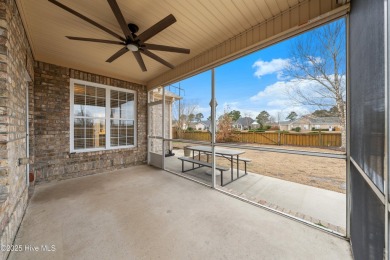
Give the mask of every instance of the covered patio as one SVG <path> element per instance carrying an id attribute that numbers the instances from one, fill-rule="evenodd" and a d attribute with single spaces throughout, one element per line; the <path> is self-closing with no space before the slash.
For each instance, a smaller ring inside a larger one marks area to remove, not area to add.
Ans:
<path id="1" fill-rule="evenodd" d="M 47 246 L 55 245 L 55 252 L 34 252 L 26 250 L 12 253 L 9 259 L 166 259 L 314 259 L 352 259 L 349 243 L 337 237 L 298 223 L 230 197 L 206 187 L 149 166 L 137 166 L 130 168 L 90 176 L 37 186 L 15 241 L 16 245 Z"/>

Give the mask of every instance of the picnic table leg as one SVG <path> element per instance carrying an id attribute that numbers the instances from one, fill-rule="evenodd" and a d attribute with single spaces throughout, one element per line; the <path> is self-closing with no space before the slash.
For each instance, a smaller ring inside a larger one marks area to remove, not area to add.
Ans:
<path id="1" fill-rule="evenodd" d="M 237 180 L 239 177 L 239 155 L 237 155 Z"/>
<path id="2" fill-rule="evenodd" d="M 193 157 L 192 155 L 193 159 L 195 158 L 194 151 L 193 149 L 192 152 Z M 194 163 L 192 163 L 192 166 L 194 170 Z"/>
<path id="3" fill-rule="evenodd" d="M 233 181 L 233 156 L 231 156 L 231 161 L 230 159 L 231 163 L 231 181 Z"/>
<path id="4" fill-rule="evenodd" d="M 223 187 L 223 171 L 221 171 L 221 187 Z"/>
<path id="5" fill-rule="evenodd" d="M 182 160 L 182 174 L 184 171 L 184 160 Z"/>

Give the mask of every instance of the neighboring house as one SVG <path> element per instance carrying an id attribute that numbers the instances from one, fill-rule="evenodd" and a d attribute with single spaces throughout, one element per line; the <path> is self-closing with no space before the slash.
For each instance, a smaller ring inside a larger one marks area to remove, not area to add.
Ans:
<path id="1" fill-rule="evenodd" d="M 304 116 L 288 124 L 288 130 L 292 130 L 293 128 L 300 127 L 302 131 L 309 131 L 313 129 L 329 129 L 330 131 L 340 129 L 341 127 L 340 121 L 338 117 L 316 117 Z M 287 130 L 285 129 L 280 129 L 283 130 Z"/>
<path id="2" fill-rule="evenodd" d="M 253 122 L 251 125 L 251 129 L 258 129 L 260 126 L 260 124 L 256 122 Z"/>
<path id="3" fill-rule="evenodd" d="M 190 125 L 194 130 L 203 131 L 208 131 L 210 129 L 211 121 L 207 120 L 205 121 L 198 122 L 194 123 L 191 123 Z"/>
<path id="4" fill-rule="evenodd" d="M 274 126 L 278 126 L 279 128 L 279 130 L 283 131 L 287 131 L 291 130 L 292 126 L 291 128 L 291 125 L 293 121 L 280 121 L 280 122 L 273 125 Z"/>
<path id="5" fill-rule="evenodd" d="M 252 118 L 248 117 L 240 117 L 237 121 L 233 123 L 232 127 L 239 130 L 247 130 L 251 129 L 252 125 L 252 123 L 255 121 Z"/>

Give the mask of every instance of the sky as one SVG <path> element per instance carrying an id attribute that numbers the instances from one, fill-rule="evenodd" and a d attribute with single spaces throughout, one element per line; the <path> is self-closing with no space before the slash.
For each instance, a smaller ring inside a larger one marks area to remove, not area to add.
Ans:
<path id="1" fill-rule="evenodd" d="M 294 79 L 286 77 L 283 73 L 290 60 L 290 49 L 295 38 L 291 38 L 240 58 L 215 68 L 215 80 L 217 105 L 217 116 L 232 110 L 239 110 L 242 116 L 248 116 L 254 118 L 262 111 L 266 111 L 277 120 L 283 121 L 292 110 L 301 116 L 307 114 L 319 108 L 299 105 L 295 104 L 288 95 L 286 89 L 290 86 L 296 86 L 298 83 L 302 89 L 314 83 L 302 81 L 298 82 Z M 207 71 L 173 84 L 172 85 L 183 89 L 180 94 L 185 102 L 197 105 L 196 113 L 202 113 L 205 119 L 210 115 L 211 83 L 211 71 Z M 167 87 L 171 91 L 179 95 L 178 89 L 173 87 Z M 310 34 L 310 31 L 305 34 Z"/>

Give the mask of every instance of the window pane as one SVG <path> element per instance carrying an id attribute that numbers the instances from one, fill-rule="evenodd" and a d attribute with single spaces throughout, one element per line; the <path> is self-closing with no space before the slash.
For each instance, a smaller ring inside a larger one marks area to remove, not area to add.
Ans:
<path id="1" fill-rule="evenodd" d="M 85 149 L 85 139 L 74 139 L 74 149 L 76 150 L 81 149 Z"/>
<path id="2" fill-rule="evenodd" d="M 106 96 L 106 89 L 102 88 L 96 88 L 96 96 L 102 98 L 106 99 L 105 98 Z"/>
<path id="3" fill-rule="evenodd" d="M 119 100 L 126 101 L 126 99 L 127 93 L 125 92 L 119 92 Z"/>
<path id="4" fill-rule="evenodd" d="M 83 95 L 84 97 L 85 93 L 85 87 L 84 85 L 74 84 L 74 95 Z"/>
<path id="5" fill-rule="evenodd" d="M 99 99 L 98 99 L 94 97 L 88 97 L 87 95 L 86 99 L 85 114 L 86 117 L 95 117 L 104 118 L 105 116 L 105 101 L 101 101 L 100 97 Z M 98 102 L 99 100 L 99 104 Z"/>
<path id="6" fill-rule="evenodd" d="M 128 137 L 127 140 L 127 145 L 134 145 L 134 137 Z"/>
<path id="7" fill-rule="evenodd" d="M 93 143 L 94 145 L 93 139 L 89 138 L 90 139 L 85 139 L 85 148 L 88 149 L 94 148 L 94 147 Z"/>
<path id="8" fill-rule="evenodd" d="M 81 105 L 74 105 L 74 116 L 80 117 L 84 117 L 85 115 L 85 106 Z"/>
<path id="9" fill-rule="evenodd" d="M 111 118 L 115 118 L 116 119 L 120 117 L 120 112 L 118 108 L 114 109 L 111 109 Z"/>
<path id="10" fill-rule="evenodd" d="M 120 137 L 119 140 L 119 146 L 123 146 L 127 145 L 126 141 L 126 137 Z"/>
<path id="11" fill-rule="evenodd" d="M 112 90 L 111 91 L 111 99 L 119 99 L 119 96 L 118 91 Z"/>
<path id="12" fill-rule="evenodd" d="M 134 101 L 134 93 L 127 93 L 127 101 Z"/>
<path id="13" fill-rule="evenodd" d="M 112 99 L 111 97 L 111 108 L 114 109 L 118 109 L 119 108 L 119 104 L 117 99 Z"/>
<path id="14" fill-rule="evenodd" d="M 105 147 L 105 141 L 101 143 L 101 140 L 105 139 L 105 120 L 103 119 L 86 119 L 85 135 L 86 141 L 86 148 L 99 148 Z"/>
<path id="15" fill-rule="evenodd" d="M 126 108 L 125 107 L 126 100 L 120 100 L 119 99 L 118 104 L 121 110 L 122 108 L 122 110 Z"/>
<path id="16" fill-rule="evenodd" d="M 118 146 L 118 138 L 111 138 L 111 147 L 114 147 Z"/>
<path id="17" fill-rule="evenodd" d="M 74 129 L 80 128 L 84 129 L 85 123 L 85 119 L 77 118 L 75 118 L 74 121 Z"/>
<path id="18" fill-rule="evenodd" d="M 126 110 L 122 110 L 121 108 L 119 117 L 122 119 L 127 119 L 127 111 Z"/>
<path id="19" fill-rule="evenodd" d="M 85 95 L 74 95 L 74 102 L 75 106 L 76 104 L 85 105 Z"/>
<path id="20" fill-rule="evenodd" d="M 87 96 L 91 96 L 95 97 L 96 95 L 96 87 L 88 86 L 86 86 L 86 94 Z"/>
<path id="21" fill-rule="evenodd" d="M 127 121 L 126 122 L 127 132 L 127 136 L 134 136 L 134 122 L 133 120 L 129 120 Z"/>

